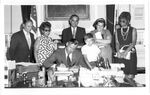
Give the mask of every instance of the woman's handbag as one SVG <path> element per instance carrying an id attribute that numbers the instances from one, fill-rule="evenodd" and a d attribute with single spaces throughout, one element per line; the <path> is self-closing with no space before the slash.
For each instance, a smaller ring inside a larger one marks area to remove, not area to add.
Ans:
<path id="1" fill-rule="evenodd" d="M 135 52 L 135 48 L 132 48 L 127 54 L 125 58 L 125 59 L 130 60 L 131 56 L 131 53 Z M 125 50 L 130 46 L 128 45 L 124 45 L 124 47 L 123 45 L 119 51 L 120 53 L 125 52 Z"/>

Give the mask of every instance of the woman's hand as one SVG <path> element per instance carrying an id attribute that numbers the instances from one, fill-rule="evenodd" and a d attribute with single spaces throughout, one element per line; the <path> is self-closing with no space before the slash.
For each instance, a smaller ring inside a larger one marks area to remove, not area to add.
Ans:
<path id="1" fill-rule="evenodd" d="M 58 67 L 66 68 L 67 67 L 63 64 L 60 64 Z"/>
<path id="2" fill-rule="evenodd" d="M 117 55 L 118 56 L 116 57 L 121 58 L 121 54 L 122 55 L 118 50 Z"/>
<path id="3" fill-rule="evenodd" d="M 117 52 L 117 56 L 118 58 L 122 58 L 126 59 L 126 57 L 128 53 L 129 52 Z"/>
<path id="4" fill-rule="evenodd" d="M 54 40 L 55 45 L 56 44 L 60 42 L 58 40 Z"/>
<path id="5" fill-rule="evenodd" d="M 60 42 L 58 40 L 54 40 L 54 50 L 57 50 L 58 46 L 57 48 L 57 44 Z"/>
<path id="6" fill-rule="evenodd" d="M 40 63 L 35 63 L 39 66 L 42 66 L 44 64 Z"/>
<path id="7" fill-rule="evenodd" d="M 128 52 L 125 51 L 123 54 L 123 58 L 126 59 L 126 57 L 128 53 Z"/>

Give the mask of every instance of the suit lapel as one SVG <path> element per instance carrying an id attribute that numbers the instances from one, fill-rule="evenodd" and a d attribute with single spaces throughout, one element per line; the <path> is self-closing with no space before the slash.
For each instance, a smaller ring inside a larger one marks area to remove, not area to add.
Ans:
<path id="1" fill-rule="evenodd" d="M 32 33 L 30 33 L 31 43 L 31 47 L 29 48 L 31 48 L 33 44 L 34 46 L 34 36 L 33 38 Z"/>
<path id="2" fill-rule="evenodd" d="M 23 44 L 27 44 L 25 45 L 28 50 L 29 50 L 29 47 L 27 41 L 23 32 L 23 29 L 21 32 L 21 38 L 24 40 L 22 41 L 26 43 Z"/>
<path id="3" fill-rule="evenodd" d="M 69 31 L 69 33 L 71 37 L 72 39 L 73 37 L 72 30 L 70 26 Z"/>
<path id="4" fill-rule="evenodd" d="M 65 48 L 62 50 L 62 59 L 65 65 L 68 66 L 66 57 Z"/>
<path id="5" fill-rule="evenodd" d="M 76 32 L 75 38 L 79 37 L 78 34 L 80 34 L 79 31 L 79 27 L 77 27 Z"/>
<path id="6" fill-rule="evenodd" d="M 75 64 L 76 58 L 76 53 L 74 51 L 72 54 L 72 65 Z"/>

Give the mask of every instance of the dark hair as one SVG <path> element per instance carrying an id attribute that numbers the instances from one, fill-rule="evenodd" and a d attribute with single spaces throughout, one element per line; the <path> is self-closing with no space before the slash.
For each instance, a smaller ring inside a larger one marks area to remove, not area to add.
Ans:
<path id="1" fill-rule="evenodd" d="M 129 23 L 131 19 L 131 16 L 129 12 L 122 12 L 119 17 L 119 24 L 121 19 L 126 19 L 128 22 Z"/>
<path id="2" fill-rule="evenodd" d="M 73 17 L 77 17 L 79 22 L 79 16 L 75 14 L 74 14 L 72 15 L 71 15 L 68 22 L 69 22 L 69 25 L 71 25 L 70 21 Z"/>
<path id="3" fill-rule="evenodd" d="M 30 19 L 24 19 L 23 22 L 23 24 L 26 24 L 28 22 L 32 22 L 32 23 L 34 22 Z"/>
<path id="4" fill-rule="evenodd" d="M 70 44 L 78 45 L 78 41 L 75 39 L 71 39 L 67 42 Z"/>
<path id="5" fill-rule="evenodd" d="M 84 37 L 84 40 L 86 40 L 90 38 L 93 38 L 93 35 L 91 33 L 87 33 Z"/>
<path id="6" fill-rule="evenodd" d="M 99 22 L 104 24 L 104 28 L 106 26 L 106 22 L 105 21 L 103 18 L 101 18 L 97 19 L 94 23 L 93 26 L 96 30 L 96 26 Z"/>
<path id="7" fill-rule="evenodd" d="M 43 32 L 42 32 L 46 27 L 51 28 L 51 23 L 49 22 L 42 22 L 39 28 L 41 35 L 43 35 Z"/>

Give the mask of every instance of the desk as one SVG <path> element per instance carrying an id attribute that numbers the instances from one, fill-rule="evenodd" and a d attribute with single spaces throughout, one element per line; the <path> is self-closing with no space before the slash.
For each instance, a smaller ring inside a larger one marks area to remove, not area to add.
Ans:
<path id="1" fill-rule="evenodd" d="M 99 68 L 95 68 L 92 70 L 91 71 L 87 69 L 83 68 L 80 69 L 79 79 L 82 86 L 87 87 L 114 87 L 118 86 L 116 87 L 120 86 L 117 84 L 120 83 L 116 81 L 116 78 L 120 78 L 122 79 L 124 78 L 124 74 L 123 71 L 120 70 L 120 71 L 115 70 L 107 69 L 100 70 Z"/>
<path id="2" fill-rule="evenodd" d="M 119 70 L 121 71 L 108 70 L 108 69 L 106 70 L 104 69 L 100 71 L 99 70 L 91 71 L 81 67 L 76 73 L 74 73 L 70 70 L 66 71 L 55 71 L 55 75 L 56 79 L 54 82 L 49 85 L 47 84 L 43 86 L 38 85 L 38 80 L 36 81 L 36 85 L 34 86 L 32 86 L 32 81 L 28 81 L 25 85 L 24 82 L 25 81 L 21 81 L 15 82 L 17 83 L 10 88 L 64 88 L 69 87 L 69 88 L 86 87 L 132 87 L 129 83 L 125 83 L 122 81 L 119 81 L 118 78 L 121 78 L 119 79 L 123 80 L 124 76 L 124 75 L 123 71 Z M 67 78 L 67 80 L 58 80 L 58 76 L 59 77 L 62 76 L 63 76 Z M 69 79 L 73 76 L 75 76 L 75 79 Z M 140 87 L 144 87 L 144 85 L 139 85 Z"/>
<path id="3" fill-rule="evenodd" d="M 55 85 L 52 86 L 57 87 L 78 87 L 78 83 L 79 73 L 79 68 L 72 68 L 64 70 L 58 70 L 58 67 L 57 69 L 54 73 L 55 81 Z"/>

